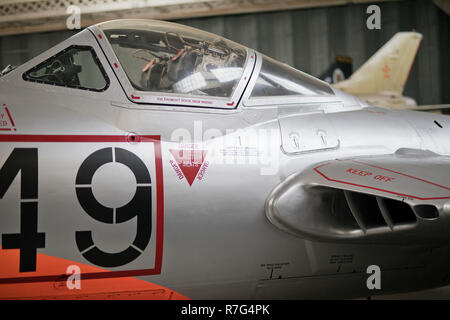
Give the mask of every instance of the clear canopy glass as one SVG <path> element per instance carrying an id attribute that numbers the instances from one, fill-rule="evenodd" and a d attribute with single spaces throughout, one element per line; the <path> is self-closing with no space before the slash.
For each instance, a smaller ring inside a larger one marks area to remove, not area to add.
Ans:
<path id="1" fill-rule="evenodd" d="M 306 96 L 329 95 L 334 95 L 334 92 L 328 84 L 309 75 L 289 66 L 263 55 L 263 59 L 260 73 L 258 77 L 252 92 L 250 98 L 268 97 L 275 96 L 288 96 L 297 95 Z"/>
<path id="2" fill-rule="evenodd" d="M 172 23 L 152 20 L 118 20 L 99 24 L 98 27 L 104 32 L 128 78 L 134 88 L 141 91 L 222 97 L 230 97 L 241 79 L 247 58 L 247 48 L 216 35 L 193 28 Z"/>

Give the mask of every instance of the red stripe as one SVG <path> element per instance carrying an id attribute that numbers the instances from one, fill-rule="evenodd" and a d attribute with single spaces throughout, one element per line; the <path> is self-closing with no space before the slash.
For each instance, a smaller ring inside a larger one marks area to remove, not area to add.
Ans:
<path id="1" fill-rule="evenodd" d="M 163 246 L 164 220 L 164 205 L 163 182 L 162 154 L 160 143 L 155 143 L 155 151 L 156 165 L 157 187 L 157 212 L 156 241 L 155 269 L 156 274 L 160 274 L 162 267 Z"/>
<path id="2" fill-rule="evenodd" d="M 86 273 L 82 274 L 82 279 L 86 280 L 99 279 L 104 279 L 126 277 L 136 277 L 141 276 L 156 275 L 161 273 L 161 270 L 157 270 L 155 264 L 155 268 L 151 269 L 134 270 L 114 271 L 96 272 Z M 13 278 L 6 278 L 0 279 L 0 284 L 23 283 L 45 282 L 60 281 L 65 281 L 71 275 L 63 274 L 58 275 L 40 276 L 21 277 Z"/>
<path id="3" fill-rule="evenodd" d="M 0 131 L 11 131 L 11 128 L 0 128 Z"/>
<path id="4" fill-rule="evenodd" d="M 127 136 L 123 135 L 24 135 L 21 134 L 17 135 L 11 134 L 13 135 L 0 135 L 0 142 L 31 142 L 54 143 L 66 143 L 89 142 L 127 142 Z M 148 142 L 155 142 L 150 140 L 155 140 L 159 142 L 160 138 L 159 136 L 149 135 L 145 135 L 143 136 L 135 136 L 145 140 Z"/>

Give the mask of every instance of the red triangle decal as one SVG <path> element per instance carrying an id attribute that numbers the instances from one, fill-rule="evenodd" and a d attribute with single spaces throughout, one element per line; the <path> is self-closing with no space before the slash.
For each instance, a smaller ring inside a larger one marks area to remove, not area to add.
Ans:
<path id="1" fill-rule="evenodd" d="M 0 106 L 0 131 L 16 131 L 15 124 L 11 115 L 10 111 L 5 104 L 1 105 Z"/>
<path id="2" fill-rule="evenodd" d="M 206 157 L 207 150 L 177 149 L 169 149 L 177 163 L 190 186 L 192 185 Z"/>

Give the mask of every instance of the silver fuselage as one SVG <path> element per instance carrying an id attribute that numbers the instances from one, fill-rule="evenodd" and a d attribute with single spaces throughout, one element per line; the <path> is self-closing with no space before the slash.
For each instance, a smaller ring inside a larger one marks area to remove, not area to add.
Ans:
<path id="1" fill-rule="evenodd" d="M 277 228 L 266 218 L 265 203 L 269 194 L 286 178 L 315 164 L 328 160 L 355 156 L 391 154 L 402 148 L 428 150 L 441 155 L 450 155 L 450 122 L 447 116 L 371 107 L 339 91 L 330 99 L 269 102 L 258 106 L 245 106 L 242 100 L 235 109 L 225 110 L 164 105 L 137 104 L 128 99 L 111 67 L 106 70 L 111 82 L 107 91 L 96 93 L 23 81 L 21 72 L 33 62 L 0 78 L 0 103 L 6 105 L 12 113 L 16 131 L 0 132 L 1 135 L 30 135 L 30 139 L 21 141 L 1 141 L 0 146 L 0 167 L 15 148 L 38 148 L 38 231 L 46 233 L 46 246 L 37 252 L 89 265 L 76 246 L 75 233 L 81 230 L 94 230 L 94 241 L 106 251 L 113 252 L 127 247 L 133 240 L 136 227 L 134 220 L 115 225 L 104 225 L 83 212 L 76 195 L 76 176 L 83 161 L 95 151 L 105 148 L 122 148 L 139 155 L 148 166 L 152 180 L 153 213 L 163 207 L 163 220 L 153 224 L 150 244 L 141 256 L 125 266 L 106 268 L 112 270 L 138 270 L 154 268 L 156 246 L 153 242 L 158 233 L 162 252 L 160 273 L 141 276 L 143 280 L 169 288 L 193 299 L 209 299 L 352 298 L 390 292 L 397 292 L 444 285 L 449 282 L 450 246 L 446 244 L 352 244 L 314 241 L 295 236 Z M 192 136 L 191 143 L 206 151 L 207 166 L 201 179 L 196 178 L 191 185 L 176 172 L 171 164 L 174 160 L 172 150 L 180 150 L 179 134 Z M 111 167 L 109 171 L 94 177 L 94 194 L 103 201 L 117 206 L 129 196 L 129 172 Z M 0 234 L 18 232 L 20 182 L 16 179 L 0 202 Z M 160 136 L 162 175 L 158 175 L 155 165 L 156 144 L 126 140 L 130 136 Z M 367 266 L 379 265 L 382 271 L 382 290 L 367 290 Z M 68 142 L 78 136 L 102 137 L 106 136 L 125 137 L 125 141 L 85 140 Z M 44 141 L 38 136 L 60 136 L 68 139 Z M 316 127 L 326 131 L 324 139 L 317 139 Z M 109 66 L 106 55 L 99 55 L 101 62 Z M 302 146 L 296 138 L 308 140 Z M 258 142 L 252 142 L 256 132 Z"/>

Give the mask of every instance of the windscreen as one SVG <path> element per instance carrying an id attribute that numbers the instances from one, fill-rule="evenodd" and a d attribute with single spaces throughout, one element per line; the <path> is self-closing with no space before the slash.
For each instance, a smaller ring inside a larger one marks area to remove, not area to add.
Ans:
<path id="1" fill-rule="evenodd" d="M 223 97 L 230 97 L 233 93 L 242 76 L 247 56 L 246 48 L 237 44 L 215 35 L 192 28 L 166 22 L 146 20 L 127 20 L 107 22 L 98 26 L 103 30 L 128 78 L 135 89 L 143 91 L 192 95 Z"/>
<path id="2" fill-rule="evenodd" d="M 324 82 L 309 75 L 277 61 L 273 59 L 263 55 L 262 66 L 256 82 L 251 94 L 250 98 L 277 96 L 288 96 L 297 95 L 306 96 L 329 95 L 333 95 L 334 93 L 330 86 Z"/>

